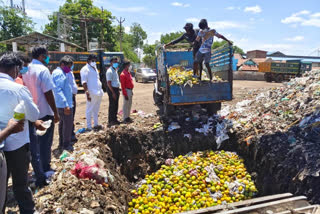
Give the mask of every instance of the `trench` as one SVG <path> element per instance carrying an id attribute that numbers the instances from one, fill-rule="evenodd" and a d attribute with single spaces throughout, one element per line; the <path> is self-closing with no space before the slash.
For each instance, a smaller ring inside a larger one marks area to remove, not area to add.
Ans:
<path id="1" fill-rule="evenodd" d="M 129 131 L 120 135 L 118 132 L 109 132 L 105 142 L 111 149 L 113 156 L 120 168 L 122 173 L 130 182 L 134 184 L 145 177 L 145 175 L 153 173 L 159 169 L 166 159 L 172 158 L 192 152 L 211 150 L 217 150 L 217 145 L 215 141 L 215 134 L 207 135 L 193 133 L 191 141 L 180 131 L 166 132 L 162 131 L 148 132 L 139 131 L 133 133 Z M 320 203 L 320 195 L 319 177 L 308 176 L 303 180 L 296 179 L 292 176 L 299 173 L 296 169 L 284 166 L 285 159 L 288 157 L 285 153 L 290 150 L 290 145 L 286 144 L 276 147 L 273 143 L 282 142 L 286 142 L 287 137 L 286 133 L 276 133 L 262 137 L 261 142 L 247 146 L 245 143 L 241 143 L 237 133 L 229 134 L 229 139 L 223 142 L 219 150 L 235 152 L 245 160 L 245 165 L 253 180 L 258 190 L 258 195 L 255 197 L 290 192 L 296 195 L 306 195 L 310 203 Z M 287 163 L 290 167 L 290 164 L 299 164 L 303 166 L 304 162 L 300 157 L 300 162 L 292 163 Z M 297 156 L 303 151 L 299 150 L 290 155 Z"/>

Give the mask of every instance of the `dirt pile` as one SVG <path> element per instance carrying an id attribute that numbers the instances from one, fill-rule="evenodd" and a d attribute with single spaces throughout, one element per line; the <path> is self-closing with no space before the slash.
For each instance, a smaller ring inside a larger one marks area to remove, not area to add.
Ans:
<path id="1" fill-rule="evenodd" d="M 234 106 L 226 106 L 220 113 L 228 119 L 233 120 L 234 130 L 236 134 L 235 146 L 239 154 L 246 158 L 248 167 L 257 172 L 256 183 L 258 187 L 260 194 L 265 195 L 289 191 L 295 194 L 305 194 L 312 203 L 320 203 L 320 143 L 320 71 L 307 72 L 303 78 L 296 78 L 287 83 L 282 87 L 270 90 L 260 94 L 254 100 L 245 100 Z"/>
<path id="2" fill-rule="evenodd" d="M 51 184 L 38 192 L 35 196 L 37 207 L 42 213 L 118 213 L 125 213 L 126 207 L 128 202 L 131 198 L 128 192 L 131 186 L 125 176 L 121 175 L 120 170 L 117 166 L 116 162 L 112 157 L 112 152 L 108 146 L 104 144 L 102 139 L 105 139 L 105 133 L 101 131 L 97 133 L 92 132 L 82 134 L 79 138 L 79 142 L 75 146 L 75 151 L 71 154 L 62 156 L 63 161 L 57 160 L 54 164 L 56 169 L 56 173 L 53 178 Z M 70 173 L 75 167 L 76 162 L 83 161 L 83 158 L 88 158 L 89 163 L 91 159 L 98 159 L 104 163 L 103 170 L 107 172 L 107 180 L 102 184 L 97 184 L 97 180 L 80 179 Z"/>

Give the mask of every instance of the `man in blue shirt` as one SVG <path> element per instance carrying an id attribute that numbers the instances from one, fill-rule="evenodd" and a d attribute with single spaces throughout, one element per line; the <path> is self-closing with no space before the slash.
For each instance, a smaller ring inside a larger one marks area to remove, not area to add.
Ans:
<path id="1" fill-rule="evenodd" d="M 53 81 L 56 87 L 54 89 L 55 102 L 58 109 L 60 119 L 59 124 L 59 150 L 67 150 L 72 151 L 73 149 L 71 142 L 73 122 L 73 94 L 72 87 L 68 78 L 67 74 L 71 72 L 71 68 L 73 64 L 73 61 L 71 57 L 66 55 L 60 61 L 60 66 L 55 69 L 52 74 Z"/>
<path id="2" fill-rule="evenodd" d="M 214 29 L 210 30 L 206 19 L 202 19 L 199 24 L 199 28 L 201 29 L 197 36 L 196 41 L 198 41 L 202 42 L 202 43 L 198 52 L 197 53 L 195 58 L 194 71 L 195 74 L 198 74 L 198 70 L 199 64 L 202 64 L 204 60 L 204 62 L 209 74 L 210 82 L 212 79 L 212 72 L 209 63 L 211 59 L 211 49 L 213 42 L 213 36 L 217 37 L 222 39 L 226 41 L 230 44 L 232 44 L 231 42 L 222 35 L 216 32 Z M 213 33 L 211 34 L 214 35 L 207 38 L 206 34 L 208 34 L 209 33 Z M 200 70 L 200 79 L 201 81 L 202 70 Z"/>

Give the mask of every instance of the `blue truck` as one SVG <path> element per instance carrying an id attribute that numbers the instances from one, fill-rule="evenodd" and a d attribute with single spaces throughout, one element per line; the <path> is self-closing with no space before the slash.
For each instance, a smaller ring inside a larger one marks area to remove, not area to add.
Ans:
<path id="1" fill-rule="evenodd" d="M 176 106 L 191 105 L 196 105 L 200 104 L 206 107 L 209 114 L 214 114 L 221 109 L 221 102 L 232 100 L 233 72 L 232 68 L 233 50 L 232 46 L 228 45 L 225 45 L 216 49 L 212 50 L 210 65 L 214 76 L 218 76 L 224 81 L 220 82 L 199 81 L 199 84 L 195 84 L 191 87 L 190 85 L 170 85 L 170 81 L 168 73 L 169 67 L 177 65 L 183 66 L 187 69 L 192 69 L 193 63 L 193 56 L 191 51 L 171 50 L 167 50 L 162 46 L 157 48 L 156 53 L 156 59 L 157 79 L 154 88 L 153 96 L 155 104 L 162 108 L 163 115 L 168 116 L 173 111 Z"/>

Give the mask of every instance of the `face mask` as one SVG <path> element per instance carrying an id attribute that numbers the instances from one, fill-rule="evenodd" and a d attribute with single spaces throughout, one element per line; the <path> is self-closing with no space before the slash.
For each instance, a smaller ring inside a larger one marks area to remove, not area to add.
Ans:
<path id="1" fill-rule="evenodd" d="M 113 63 L 113 67 L 116 68 L 117 68 L 119 64 L 117 63 Z"/>
<path id="2" fill-rule="evenodd" d="M 72 65 L 70 69 L 71 69 L 72 72 L 74 68 L 74 65 Z"/>
<path id="3" fill-rule="evenodd" d="M 69 67 L 65 66 L 62 70 L 66 73 L 69 73 L 71 70 Z"/>
<path id="4" fill-rule="evenodd" d="M 92 62 L 91 61 L 90 66 L 95 67 L 96 66 L 96 62 Z"/>
<path id="5" fill-rule="evenodd" d="M 48 55 L 44 61 L 47 65 L 48 65 L 50 61 L 50 57 Z"/>
<path id="6" fill-rule="evenodd" d="M 21 71 L 20 69 L 20 74 L 24 74 L 28 71 L 28 67 L 24 66 L 25 67 L 22 67 Z"/>

